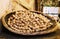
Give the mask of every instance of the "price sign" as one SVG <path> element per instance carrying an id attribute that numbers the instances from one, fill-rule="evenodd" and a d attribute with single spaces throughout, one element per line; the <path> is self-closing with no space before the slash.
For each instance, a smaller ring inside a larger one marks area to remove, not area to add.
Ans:
<path id="1" fill-rule="evenodd" d="M 43 13 L 46 13 L 50 15 L 58 15 L 59 11 L 59 7 L 43 7 Z"/>
<path id="2" fill-rule="evenodd" d="M 51 16 L 52 16 L 57 19 L 59 11 L 59 7 L 43 7 L 43 13 L 47 14 Z"/>

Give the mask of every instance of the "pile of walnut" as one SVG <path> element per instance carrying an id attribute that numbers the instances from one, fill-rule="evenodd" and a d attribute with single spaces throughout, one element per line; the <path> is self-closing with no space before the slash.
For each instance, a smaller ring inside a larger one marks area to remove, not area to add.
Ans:
<path id="1" fill-rule="evenodd" d="M 18 11 L 16 12 L 14 13 L 16 14 L 12 14 L 8 19 L 8 24 L 10 27 L 11 28 L 15 30 L 20 32 L 21 33 L 31 33 L 38 32 L 48 29 L 50 27 L 52 27 L 50 26 L 54 24 L 53 23 L 49 21 L 52 21 L 50 20 L 46 17 L 40 14 L 33 13 L 28 11 Z"/>

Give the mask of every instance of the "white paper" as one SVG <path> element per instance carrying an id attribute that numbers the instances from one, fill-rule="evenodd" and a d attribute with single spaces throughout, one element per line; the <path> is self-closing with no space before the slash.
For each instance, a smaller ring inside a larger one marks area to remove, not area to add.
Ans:
<path id="1" fill-rule="evenodd" d="M 43 13 L 45 13 L 45 14 L 47 13 L 50 16 L 54 17 L 55 19 L 58 19 L 59 7 L 43 7 Z M 49 14 L 48 13 L 49 13 Z"/>
<path id="2" fill-rule="evenodd" d="M 55 16 L 58 15 L 59 11 L 59 7 L 43 7 L 43 13 L 49 13 L 49 15 L 54 15 L 52 14 L 53 12 Z"/>

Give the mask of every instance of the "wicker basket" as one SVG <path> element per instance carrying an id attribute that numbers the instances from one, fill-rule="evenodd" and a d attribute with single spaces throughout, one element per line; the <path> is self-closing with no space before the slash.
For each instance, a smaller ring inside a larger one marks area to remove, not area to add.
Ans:
<path id="1" fill-rule="evenodd" d="M 15 11 L 8 13 L 4 14 L 4 16 L 2 18 L 2 22 L 5 28 L 12 32 L 16 34 L 23 35 L 40 35 L 47 34 L 53 32 L 57 30 L 57 22 L 56 21 L 52 19 L 51 21 L 54 21 L 52 22 L 56 24 L 54 25 L 50 28 L 47 30 L 42 31 L 40 32 L 36 32 L 32 34 L 24 34 L 23 32 L 23 34 L 12 29 L 8 26 L 7 21 L 7 20 L 10 15 L 15 13 L 17 11 Z M 44 15 L 41 13 L 40 13 L 40 14 Z M 49 17 L 51 19 L 48 15 L 47 17 Z M 37 11 L 36 13 L 38 13 Z"/>

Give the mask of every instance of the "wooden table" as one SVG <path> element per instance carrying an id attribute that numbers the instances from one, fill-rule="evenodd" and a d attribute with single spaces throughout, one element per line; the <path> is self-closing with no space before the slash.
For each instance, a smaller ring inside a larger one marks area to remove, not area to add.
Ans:
<path id="1" fill-rule="evenodd" d="M 60 30 L 58 30 L 55 32 L 48 34 L 44 35 L 32 36 L 24 36 L 15 34 L 9 31 L 5 28 L 3 26 L 0 21 L 0 39 L 60 39 Z"/>

